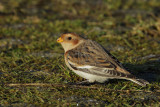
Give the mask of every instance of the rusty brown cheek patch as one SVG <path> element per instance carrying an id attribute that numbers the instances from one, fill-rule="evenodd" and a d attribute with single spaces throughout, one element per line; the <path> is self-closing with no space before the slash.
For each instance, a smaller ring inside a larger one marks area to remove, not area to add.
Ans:
<path id="1" fill-rule="evenodd" d="M 76 45 L 78 42 L 78 40 L 74 40 L 73 43 L 73 45 Z"/>

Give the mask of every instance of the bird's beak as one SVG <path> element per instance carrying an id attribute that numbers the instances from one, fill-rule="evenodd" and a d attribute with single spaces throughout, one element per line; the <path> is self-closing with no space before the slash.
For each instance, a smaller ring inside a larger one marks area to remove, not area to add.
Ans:
<path id="1" fill-rule="evenodd" d="M 63 39 L 61 37 L 57 39 L 58 44 L 59 43 L 63 42 Z"/>

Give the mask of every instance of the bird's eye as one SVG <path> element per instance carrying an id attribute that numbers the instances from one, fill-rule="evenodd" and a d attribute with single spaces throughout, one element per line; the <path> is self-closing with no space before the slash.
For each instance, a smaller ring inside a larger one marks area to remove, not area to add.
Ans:
<path id="1" fill-rule="evenodd" d="M 71 40 L 72 38 L 73 37 L 68 37 L 68 40 Z"/>

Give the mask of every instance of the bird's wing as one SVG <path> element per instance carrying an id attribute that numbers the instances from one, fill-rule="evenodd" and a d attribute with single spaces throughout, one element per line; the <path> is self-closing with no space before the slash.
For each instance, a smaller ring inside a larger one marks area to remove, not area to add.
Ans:
<path id="1" fill-rule="evenodd" d="M 124 70 L 120 65 L 119 67 L 119 63 L 108 54 L 100 45 L 95 42 L 91 41 L 86 42 L 82 44 L 76 48 L 73 49 L 68 51 L 66 55 L 66 60 L 67 58 L 68 63 L 72 69 L 85 72 L 88 73 L 102 76 L 113 77 L 124 77 L 133 78 L 133 75 L 132 75 L 128 72 Z"/>

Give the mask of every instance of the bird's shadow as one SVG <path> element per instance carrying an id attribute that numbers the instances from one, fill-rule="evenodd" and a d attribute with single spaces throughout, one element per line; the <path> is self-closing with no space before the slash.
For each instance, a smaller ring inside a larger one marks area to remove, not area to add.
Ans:
<path id="1" fill-rule="evenodd" d="M 139 78 L 145 79 L 146 80 L 150 82 L 150 83 L 155 82 L 160 82 L 160 60 L 155 60 L 151 61 L 147 61 L 146 63 L 140 64 L 136 64 L 124 63 L 123 66 L 132 74 Z"/>

